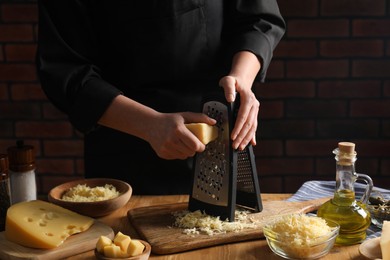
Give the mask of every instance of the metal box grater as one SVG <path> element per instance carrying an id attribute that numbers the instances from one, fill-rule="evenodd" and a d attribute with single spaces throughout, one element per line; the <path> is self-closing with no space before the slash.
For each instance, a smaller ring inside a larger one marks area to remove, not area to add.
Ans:
<path id="1" fill-rule="evenodd" d="M 239 104 L 239 98 L 238 94 L 235 103 L 227 103 L 223 95 L 215 95 L 204 100 L 202 112 L 217 120 L 216 126 L 218 127 L 218 138 L 207 145 L 205 151 L 195 156 L 192 180 L 192 189 L 190 194 L 189 207 L 190 211 L 200 210 L 205 212 L 210 215 L 218 216 L 223 220 L 228 219 L 233 222 L 236 206 L 241 206 L 252 210 L 258 212 L 262 210 L 262 204 L 254 155 L 252 146 L 248 145 L 244 150 L 240 151 L 232 149 L 232 142 L 230 137 L 235 121 Z"/>

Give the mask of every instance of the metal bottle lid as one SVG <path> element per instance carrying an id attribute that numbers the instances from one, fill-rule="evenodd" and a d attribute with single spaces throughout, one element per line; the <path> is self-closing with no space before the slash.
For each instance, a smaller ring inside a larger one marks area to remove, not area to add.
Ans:
<path id="1" fill-rule="evenodd" d="M 9 169 L 14 172 L 24 172 L 29 171 L 35 169 L 35 162 L 34 147 L 30 145 L 24 145 L 24 143 L 22 140 L 18 140 L 16 144 L 16 146 L 10 147 L 7 149 L 9 160 Z"/>

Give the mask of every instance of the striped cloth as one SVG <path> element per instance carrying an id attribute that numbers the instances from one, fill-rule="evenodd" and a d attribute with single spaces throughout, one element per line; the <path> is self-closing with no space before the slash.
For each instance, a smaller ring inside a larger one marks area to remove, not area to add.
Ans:
<path id="1" fill-rule="evenodd" d="M 335 187 L 335 181 L 308 181 L 303 184 L 295 194 L 286 201 L 303 201 L 321 198 L 324 197 L 331 197 L 334 195 Z M 367 231 L 367 238 L 365 239 L 370 239 L 375 237 L 379 237 L 381 234 L 381 229 L 372 224 L 371 224 Z M 360 199 L 364 193 L 366 186 L 365 184 L 355 182 L 355 194 L 357 199 Z M 374 187 L 371 194 L 378 192 L 386 199 L 390 199 L 390 190 L 385 189 L 377 187 Z"/>

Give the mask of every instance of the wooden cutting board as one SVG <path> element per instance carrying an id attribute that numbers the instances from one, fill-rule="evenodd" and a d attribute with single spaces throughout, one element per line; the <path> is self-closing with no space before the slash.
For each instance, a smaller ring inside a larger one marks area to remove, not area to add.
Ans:
<path id="1" fill-rule="evenodd" d="M 325 202 L 330 198 L 321 198 L 321 199 L 299 202 L 275 201 L 263 201 L 263 212 L 249 214 L 251 217 L 259 222 L 258 228 L 210 236 L 204 234 L 192 235 L 183 234 L 181 228 L 171 227 L 174 221 L 173 212 L 184 210 L 188 208 L 188 203 L 171 204 L 149 207 L 136 208 L 129 210 L 127 214 L 130 221 L 139 234 L 141 236 L 151 244 L 153 253 L 158 254 L 169 254 L 191 250 L 206 247 L 248 240 L 264 238 L 262 227 L 268 222 L 280 216 L 292 213 L 308 213 L 316 210 Z"/>
<path id="2" fill-rule="evenodd" d="M 0 259 L 19 260 L 23 259 L 46 260 L 56 260 L 74 255 L 94 249 L 97 241 L 102 234 L 112 239 L 114 235 L 112 228 L 99 221 L 96 221 L 87 231 L 70 236 L 60 247 L 53 249 L 35 249 L 22 246 L 6 240 L 4 232 L 0 232 Z"/>

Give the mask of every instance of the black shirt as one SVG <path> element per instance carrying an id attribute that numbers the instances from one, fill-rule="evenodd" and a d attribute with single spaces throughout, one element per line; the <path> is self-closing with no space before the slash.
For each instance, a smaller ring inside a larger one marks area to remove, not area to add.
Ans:
<path id="1" fill-rule="evenodd" d="M 37 67 L 42 86 L 49 99 L 62 111 L 68 115 L 71 122 L 77 129 L 85 134 L 85 165 L 86 177 L 112 177 L 126 180 L 132 185 L 135 193 L 153 194 L 184 193 L 188 191 L 189 176 L 191 172 L 190 162 L 177 160 L 169 161 L 159 159 L 146 141 L 97 125 L 98 120 L 115 97 L 122 94 L 161 112 L 171 112 L 188 111 L 200 112 L 202 95 L 217 88 L 219 79 L 229 72 L 232 56 L 237 52 L 243 50 L 251 51 L 258 56 L 263 65 L 257 79 L 263 81 L 274 49 L 284 33 L 285 25 L 275 0 L 248 0 L 244 1 L 204 0 L 142 0 L 138 1 L 120 0 L 60 0 L 56 1 L 42 0 L 39 4 L 39 31 L 37 59 Z"/>

